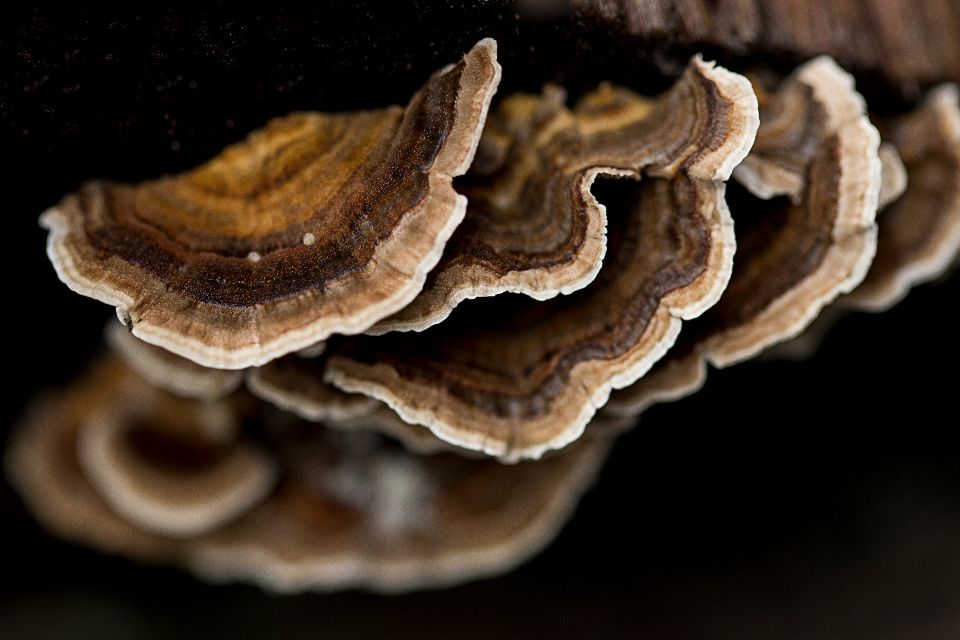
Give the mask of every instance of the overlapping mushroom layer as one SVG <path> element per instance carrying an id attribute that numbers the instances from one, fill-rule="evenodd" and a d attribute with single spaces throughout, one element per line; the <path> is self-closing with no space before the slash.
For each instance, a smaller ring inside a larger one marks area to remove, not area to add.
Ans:
<path id="1" fill-rule="evenodd" d="M 694 60 L 675 88 L 657 101 L 645 101 L 624 90 L 603 88 L 585 98 L 575 113 L 582 131 L 590 133 L 579 164 L 606 166 L 641 178 L 609 221 L 611 239 L 603 270 L 584 291 L 541 303 L 506 296 L 489 304 L 464 307 L 439 326 L 415 336 L 400 334 L 345 340 L 330 349 L 325 378 L 345 391 L 367 394 L 384 401 L 407 421 L 424 425 L 446 441 L 506 459 L 534 457 L 575 440 L 612 389 L 631 384 L 665 353 L 676 338 L 682 320 L 696 317 L 717 300 L 729 277 L 733 254 L 732 230 L 722 182 L 750 147 L 757 124 L 755 98 L 744 78 Z M 686 111 L 693 119 L 676 115 Z"/>
<path id="2" fill-rule="evenodd" d="M 703 386 L 709 367 L 738 363 L 797 335 L 837 296 L 837 307 L 882 308 L 947 268 L 960 247 L 960 107 L 955 86 L 937 87 L 914 113 L 878 120 L 883 143 L 850 76 L 828 58 L 816 58 L 767 87 L 695 57 L 669 90 L 654 99 L 604 84 L 569 105 L 557 86 L 504 97 L 484 121 L 500 76 L 493 41 L 483 40 L 460 62 L 436 73 L 406 106 L 346 114 L 296 114 L 282 118 L 193 172 L 133 186 L 91 182 L 44 214 L 50 259 L 70 287 L 117 306 L 125 325 L 106 330 L 115 353 L 69 391 L 38 403 L 14 434 L 7 470 L 36 515 L 57 533 L 108 551 L 181 564 L 213 580 L 244 579 L 281 591 L 362 586 L 383 591 L 435 586 L 505 570 L 533 553 L 554 535 L 597 470 L 614 437 L 651 404 L 686 396 Z"/>
<path id="3" fill-rule="evenodd" d="M 66 392 L 37 401 L 14 435 L 6 460 L 8 474 L 36 516 L 56 533 L 106 552 L 182 565 L 210 580 L 248 580 L 271 590 L 336 589 L 360 586 L 384 592 L 443 585 L 507 570 L 541 548 L 559 530 L 604 460 L 614 432 L 588 439 L 547 461 L 509 466 L 444 453 L 417 456 L 371 431 L 337 432 L 253 405 L 244 395 L 212 403 L 179 399 L 148 386 L 118 361 L 109 357 Z"/>

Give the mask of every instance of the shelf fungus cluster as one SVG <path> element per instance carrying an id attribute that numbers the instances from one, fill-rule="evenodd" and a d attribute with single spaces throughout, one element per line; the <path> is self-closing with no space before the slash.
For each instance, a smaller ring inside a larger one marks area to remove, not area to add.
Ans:
<path id="1" fill-rule="evenodd" d="M 730 366 L 770 349 L 790 349 L 824 308 L 884 308 L 955 262 L 960 244 L 960 112 L 956 86 L 938 86 L 909 114 L 873 117 L 849 75 L 828 57 L 813 58 L 785 77 L 733 72 L 695 56 L 659 96 L 605 83 L 572 98 L 559 86 L 495 97 L 500 77 L 496 43 L 488 39 L 430 77 L 405 106 L 346 113 L 298 113 L 279 118 L 193 171 L 133 185 L 91 181 L 43 214 L 50 261 L 69 288 L 116 307 L 119 319 L 105 329 L 110 350 L 67 390 L 37 398 L 13 436 L 6 460 L 8 473 L 32 512 L 53 532 L 106 552 L 176 564 L 212 580 L 248 580 L 277 591 L 358 587 L 387 591 L 439 586 L 508 570 L 550 542 L 594 478 L 614 440 L 648 405 L 687 396 L 704 384 L 709 366 Z"/>

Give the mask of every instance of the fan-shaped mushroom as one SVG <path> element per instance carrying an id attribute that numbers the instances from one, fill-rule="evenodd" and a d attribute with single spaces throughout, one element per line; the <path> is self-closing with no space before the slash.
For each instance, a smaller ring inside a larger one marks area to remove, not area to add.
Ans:
<path id="1" fill-rule="evenodd" d="M 853 310 L 884 311 L 901 300 L 913 286 L 935 279 L 948 270 L 960 252 L 960 102 L 957 85 L 942 85 L 932 91 L 917 109 L 899 118 L 879 118 L 881 130 L 893 142 L 898 163 L 902 153 L 903 164 L 888 171 L 889 161 L 884 165 L 884 182 L 889 185 L 891 203 L 880 211 L 878 218 L 879 231 L 876 256 L 863 282 L 849 294 L 841 297 L 821 314 L 814 323 L 794 339 L 780 346 L 774 355 L 798 359 L 805 358 L 815 351 L 838 318 Z"/>
<path id="2" fill-rule="evenodd" d="M 734 218 L 753 223 L 737 231 L 738 255 L 733 275 L 719 302 L 688 328 L 676 352 L 632 388 L 622 390 L 613 401 L 614 407 L 642 409 L 659 398 L 675 399 L 700 387 L 705 370 L 701 358 L 721 367 L 745 360 L 771 345 L 793 337 L 811 322 L 824 305 L 861 283 L 873 257 L 876 243 L 875 217 L 880 187 L 879 135 L 866 119 L 863 100 L 854 90 L 852 78 L 824 57 L 802 66 L 773 93 L 764 93 L 758 139 L 765 141 L 758 151 L 762 156 L 737 168 L 735 178 L 746 174 L 746 186 L 765 196 L 778 193 L 791 193 L 796 203 L 771 203 L 765 207 L 755 199 L 737 203 L 732 209 Z M 796 194 L 794 185 L 802 179 L 802 192 Z M 791 125 L 791 113 L 801 118 Z M 744 210 L 749 205 L 761 213 Z"/>
<path id="3" fill-rule="evenodd" d="M 604 268 L 590 286 L 574 294 L 539 303 L 508 296 L 462 308 L 446 321 L 422 334 L 351 338 L 331 347 L 325 378 L 346 391 L 365 393 L 388 403 L 404 420 L 427 426 L 445 441 L 507 459 L 534 457 L 574 440 L 612 389 L 630 384 L 659 359 L 674 340 L 682 320 L 697 316 L 717 299 L 729 275 L 733 249 L 722 181 L 745 153 L 756 131 L 756 102 L 746 79 L 694 60 L 683 83 L 699 86 L 701 90 L 678 89 L 694 100 L 687 103 L 688 116 L 674 113 L 670 122 L 704 132 L 704 136 L 666 154 L 634 188 L 627 211 L 611 219 L 611 244 Z M 647 123 L 627 139 L 617 124 L 633 121 L 634 103 L 624 100 L 624 93 L 603 88 L 584 103 L 585 122 L 596 122 L 597 139 L 607 140 L 613 157 L 623 160 L 602 165 L 628 167 L 630 154 L 645 158 L 645 140 L 667 122 Z M 601 158 L 602 146 L 593 153 Z"/>
<path id="4" fill-rule="evenodd" d="M 903 298 L 912 286 L 938 277 L 947 269 L 960 250 L 960 99 L 957 85 L 943 85 L 933 90 L 916 111 L 891 122 L 881 122 L 881 130 L 895 146 L 903 162 L 907 176 L 907 187 L 902 196 L 883 210 L 879 218 L 879 233 L 877 254 L 864 281 L 842 301 L 843 306 L 878 311 L 888 308 Z"/>
<path id="5" fill-rule="evenodd" d="M 61 404 L 65 414 L 55 417 L 65 423 L 58 428 L 71 430 L 79 468 L 118 516 L 140 528 L 169 536 L 191 536 L 217 527 L 244 512 L 266 495 L 275 483 L 276 469 L 271 459 L 262 450 L 240 438 L 239 430 L 242 417 L 242 398 L 205 403 L 181 399 L 149 387 L 116 360 L 106 359 L 77 390 L 67 395 Z M 37 458 L 32 464 L 47 465 L 49 459 Z M 49 429 L 43 423 L 35 429 Z"/>
<path id="6" fill-rule="evenodd" d="M 452 177 L 464 173 L 472 159 L 490 101 L 499 80 L 495 43 L 487 38 L 476 45 L 463 60 L 434 74 L 407 106 L 341 114 L 297 113 L 277 120 L 194 171 L 133 186 L 94 181 L 43 214 L 41 222 L 49 231 L 48 254 L 61 279 L 76 291 L 117 307 L 118 315 L 138 337 L 209 367 L 245 368 L 316 343 L 333 333 L 358 333 L 407 304 L 416 294 L 463 215 L 466 202 L 451 186 Z"/>

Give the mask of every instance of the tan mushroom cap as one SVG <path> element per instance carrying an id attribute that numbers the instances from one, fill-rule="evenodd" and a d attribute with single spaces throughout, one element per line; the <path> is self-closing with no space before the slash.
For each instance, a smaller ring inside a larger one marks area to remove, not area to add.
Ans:
<path id="1" fill-rule="evenodd" d="M 957 85 L 943 85 L 932 90 L 921 105 L 914 112 L 888 123 L 881 123 L 902 158 L 907 174 L 907 188 L 902 196 L 883 210 L 879 217 L 879 232 L 877 254 L 863 283 L 841 301 L 845 307 L 877 311 L 885 310 L 900 301 L 913 286 L 937 278 L 948 269 L 960 250 L 960 99 Z"/>
<path id="2" fill-rule="evenodd" d="M 899 198 L 906 190 L 908 183 L 908 176 L 906 168 L 895 146 L 888 142 L 881 142 L 878 152 L 881 164 L 881 182 L 878 200 L 878 212 L 882 212 L 888 205 Z M 878 252 L 880 250 L 878 237 Z"/>
<path id="3" fill-rule="evenodd" d="M 241 400 L 204 403 L 180 399 L 148 386 L 117 361 L 109 358 L 59 402 L 48 402 L 47 417 L 64 423 L 56 428 L 45 425 L 30 427 L 41 430 L 58 428 L 68 430 L 76 458 L 70 465 L 71 473 L 81 472 L 118 517 L 140 529 L 173 537 L 190 536 L 215 528 L 243 513 L 267 495 L 276 480 L 276 469 L 271 459 L 260 450 L 238 439 L 238 430 L 241 417 Z M 20 460 L 17 465 L 50 465 L 55 458 L 38 457 L 29 462 Z M 36 474 L 35 469 L 22 472 Z"/>
<path id="4" fill-rule="evenodd" d="M 943 85 L 931 91 L 919 107 L 905 116 L 880 121 L 881 128 L 893 141 L 899 161 L 902 153 L 903 178 L 895 175 L 892 179 L 905 186 L 902 197 L 898 192 L 878 215 L 879 231 L 876 256 L 863 282 L 849 294 L 840 298 L 823 312 L 811 326 L 794 339 L 779 346 L 773 356 L 797 359 L 809 358 L 838 319 L 853 310 L 882 311 L 899 302 L 913 286 L 934 280 L 949 270 L 960 252 L 960 102 L 956 85 Z M 884 181 L 886 185 L 888 164 L 884 164 Z M 899 173 L 895 167 L 889 173 Z"/>
<path id="5" fill-rule="evenodd" d="M 243 372 L 205 367 L 164 349 L 150 344 L 132 335 L 130 329 L 112 319 L 105 328 L 104 336 L 112 351 L 142 378 L 154 386 L 182 397 L 207 400 L 213 400 L 225 397 L 237 389 L 243 381 Z"/>
<path id="6" fill-rule="evenodd" d="M 4 462 L 7 477 L 36 518 L 52 533 L 103 552 L 127 554 L 151 562 L 169 558 L 177 542 L 145 531 L 117 514 L 90 481 L 80 466 L 77 454 L 77 436 L 83 425 L 104 407 L 111 405 L 118 390 L 131 381 L 130 371 L 113 359 L 105 359 L 63 392 L 48 392 L 33 399 L 24 416 L 12 431 Z"/>
<path id="7" fill-rule="evenodd" d="M 756 212 L 733 208 L 734 219 L 754 218 L 737 231 L 737 259 L 731 280 L 718 303 L 688 328 L 673 352 L 641 380 L 613 397 L 611 413 L 640 412 L 654 402 L 683 397 L 701 388 L 706 371 L 704 360 L 721 367 L 746 360 L 771 346 L 794 337 L 810 323 L 827 303 L 861 283 L 877 247 L 875 219 L 881 181 L 878 134 L 862 112 L 864 101 L 854 90 L 852 81 L 830 61 L 819 57 L 786 79 L 782 89 L 764 95 L 758 139 L 765 139 L 764 158 L 753 167 L 793 167 L 801 148 L 810 159 L 804 171 L 791 170 L 792 175 L 803 175 L 803 190 L 795 202 L 754 202 Z M 784 113 L 811 114 L 843 114 L 843 118 L 823 115 L 816 126 L 799 126 L 788 136 L 782 118 Z M 745 186 L 756 188 L 756 181 L 775 174 L 776 182 L 758 190 L 761 194 L 784 193 L 782 173 L 754 171 Z M 777 161 L 775 139 L 785 140 L 786 161 Z M 826 101 L 827 105 L 779 105 L 779 101 Z M 803 144 L 795 138 L 802 134 L 815 136 Z M 763 131 L 765 127 L 775 127 L 776 136 Z M 773 112 L 777 117 L 763 119 L 766 112 Z"/>
<path id="8" fill-rule="evenodd" d="M 712 89 L 703 91 L 704 101 L 697 105 L 697 118 L 712 120 L 712 140 L 701 148 L 685 147 L 680 155 L 648 170 L 650 175 L 634 185 L 620 215 L 610 217 L 610 242 L 605 267 L 590 286 L 576 293 L 539 303 L 515 297 L 498 298 L 463 309 L 441 324 L 420 334 L 349 338 L 330 350 L 325 379 L 346 391 L 366 394 L 384 401 L 407 422 L 424 425 L 445 441 L 507 460 L 536 457 L 574 441 L 613 389 L 629 385 L 651 367 L 675 341 L 682 319 L 694 318 L 716 301 L 729 277 L 733 251 L 732 230 L 721 181 L 748 149 L 757 122 L 756 101 L 745 78 L 725 71 L 713 75 Z M 614 115 L 624 105 L 622 92 L 604 89 L 587 100 L 585 109 Z M 692 64 L 695 74 L 704 67 L 697 59 Z M 696 167 L 697 180 L 686 170 Z"/>
<path id="9" fill-rule="evenodd" d="M 307 454 L 301 465 L 293 465 L 289 480 L 274 496 L 243 519 L 195 542 L 187 559 L 192 569 L 209 580 L 250 580 L 271 591 L 286 592 L 361 587 L 386 593 L 438 587 L 505 572 L 532 556 L 552 540 L 571 515 L 580 496 L 594 480 L 610 447 L 611 438 L 590 438 L 547 460 L 505 466 L 490 460 L 470 460 L 447 453 L 424 457 L 357 438 L 360 434 L 341 434 L 348 446 L 333 447 L 325 440 L 312 453 L 307 442 L 298 444 L 296 449 Z"/>
<path id="10" fill-rule="evenodd" d="M 733 135 L 718 134 L 715 126 L 724 102 L 740 100 L 747 92 L 741 79 L 696 57 L 670 91 L 655 99 L 643 98 L 627 90 L 604 86 L 586 97 L 573 112 L 564 106 L 565 94 L 557 87 L 549 87 L 540 95 L 516 94 L 506 98 L 490 116 L 480 144 L 477 162 L 460 185 L 469 202 L 464 221 L 451 238 L 437 267 L 430 273 L 423 291 L 409 306 L 381 322 L 367 333 L 381 334 L 393 330 L 421 330 L 443 321 L 462 300 L 513 292 L 543 300 L 583 288 L 596 277 L 606 250 L 606 211 L 590 191 L 596 176 L 674 175 L 681 163 L 687 176 L 699 179 L 726 179 L 735 163 L 749 147 L 749 137 L 738 134 L 755 126 L 751 113 L 740 112 L 741 121 L 728 123 Z"/>
<path id="11" fill-rule="evenodd" d="M 38 519 L 57 534 L 105 552 L 126 554 L 136 559 L 181 564 L 210 579 L 248 580 L 270 590 L 339 589 L 358 587 L 387 591 L 432 587 L 503 572 L 535 554 L 554 537 L 596 475 L 612 442 L 612 437 L 592 437 L 545 461 L 506 466 L 489 460 L 471 460 L 448 453 L 426 457 L 412 455 L 374 434 L 358 432 L 334 433 L 287 415 L 272 440 L 284 469 L 283 480 L 264 501 L 237 520 L 214 531 L 187 537 L 149 532 L 117 514 L 78 462 L 77 439 L 85 422 L 116 399 L 118 389 L 132 380 L 128 371 L 109 360 L 65 393 L 40 399 L 29 416 L 14 431 L 6 458 L 8 475 Z"/>
<path id="12" fill-rule="evenodd" d="M 812 147 L 804 176 L 803 191 L 795 203 L 764 212 L 759 221 L 737 233 L 738 261 L 728 287 L 718 304 L 700 322 L 705 356 L 716 366 L 725 366 L 747 359 L 772 345 L 797 335 L 827 303 L 861 283 L 877 248 L 875 219 L 880 187 L 879 135 L 862 111 L 865 105 L 846 74 L 830 61 L 820 57 L 802 67 L 784 82 L 784 90 L 770 95 L 769 102 L 761 108 L 761 132 L 766 125 L 762 115 L 768 110 L 842 114 L 842 118 L 824 116 L 830 128 L 803 128 L 816 137 L 803 144 L 795 143 L 785 151 L 793 159 L 795 147 Z M 775 106 L 781 101 L 799 100 L 825 100 L 827 104 L 800 109 Z M 796 89 L 797 83 L 810 86 L 805 92 Z M 782 126 L 776 118 L 771 126 Z"/>
<path id="13" fill-rule="evenodd" d="M 467 200 L 453 191 L 452 178 L 465 172 L 472 160 L 490 101 L 501 76 L 493 39 L 478 43 L 460 62 L 436 72 L 406 106 L 339 114 L 297 113 L 277 120 L 193 171 L 132 186 L 98 181 L 88 183 L 42 215 L 41 224 L 49 230 L 48 255 L 62 280 L 74 290 L 117 307 L 118 315 L 137 337 L 207 366 L 232 369 L 257 365 L 317 342 L 334 333 L 359 333 L 413 300 L 463 215 Z"/>
<path id="14" fill-rule="evenodd" d="M 767 199 L 786 194 L 795 202 L 799 202 L 803 195 L 809 165 L 822 141 L 840 128 L 843 124 L 857 119 L 866 112 L 864 100 L 855 90 L 853 77 L 846 73 L 829 57 L 821 56 L 803 65 L 792 74 L 773 92 L 759 91 L 761 125 L 754 145 L 743 162 L 734 169 L 734 178 L 759 198 Z"/>
<path id="15" fill-rule="evenodd" d="M 508 460 L 536 457 L 574 441 L 613 388 L 626 386 L 644 374 L 673 344 L 683 319 L 695 317 L 718 296 L 728 278 L 733 250 L 731 223 L 723 198 L 723 184 L 677 177 L 673 180 L 649 178 L 635 185 L 630 209 L 610 218 L 610 249 L 606 266 L 591 286 L 575 294 L 540 303 L 513 296 L 497 298 L 458 313 L 436 327 L 419 334 L 390 334 L 373 338 L 353 338 L 333 348 L 327 362 L 326 379 L 346 391 L 371 395 L 386 403 L 406 421 L 426 426 L 444 441 Z"/>

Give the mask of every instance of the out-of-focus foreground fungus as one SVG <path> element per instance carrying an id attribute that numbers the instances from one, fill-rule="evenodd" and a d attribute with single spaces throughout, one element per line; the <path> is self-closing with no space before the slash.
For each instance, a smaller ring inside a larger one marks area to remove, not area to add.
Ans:
<path id="1" fill-rule="evenodd" d="M 299 113 L 281 117 L 193 171 L 136 185 L 91 181 L 44 213 L 49 258 L 70 288 L 117 307 L 122 322 L 107 327 L 108 353 L 68 389 L 37 398 L 11 438 L 6 470 L 28 506 L 52 532 L 103 551 L 182 566 L 210 580 L 246 580 L 277 591 L 361 587 L 388 592 L 438 586 L 506 571 L 550 542 L 596 475 L 614 440 L 652 403 L 679 399 L 704 385 L 709 366 L 727 366 L 793 345 L 823 309 L 886 309 L 916 284 L 939 277 L 956 259 L 960 242 L 960 108 L 955 85 L 943 84 L 921 95 L 919 87 L 960 75 L 960 50 L 944 44 L 941 58 L 886 62 L 876 69 L 840 43 L 799 38 L 804 25 L 778 39 L 759 29 L 787 6 L 776 2 L 768 12 L 750 2 L 718 4 L 705 31 L 667 20 L 661 32 L 746 53 L 784 46 L 799 59 L 789 74 L 744 60 L 732 70 L 695 56 L 679 69 L 665 53 L 654 66 L 669 79 L 664 92 L 611 84 L 601 75 L 584 91 L 552 84 L 494 97 L 500 78 L 496 43 L 487 38 L 431 77 L 406 106 L 336 114 Z M 690 2 L 575 2 L 596 25 L 616 24 L 637 43 L 649 43 L 656 21 Z M 873 112 L 849 73 L 824 53 L 882 75 L 906 100 L 899 113 Z M 758 14 L 733 30 L 729 5 Z"/>

